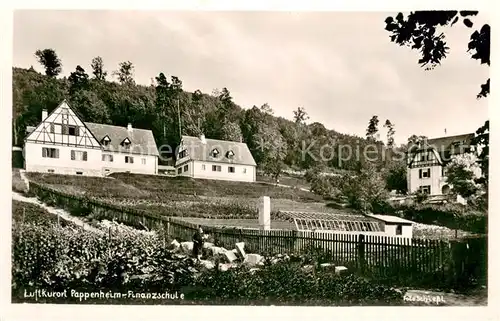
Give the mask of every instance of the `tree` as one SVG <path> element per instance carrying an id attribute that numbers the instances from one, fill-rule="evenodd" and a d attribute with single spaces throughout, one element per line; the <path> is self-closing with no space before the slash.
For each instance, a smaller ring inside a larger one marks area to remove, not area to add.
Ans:
<path id="1" fill-rule="evenodd" d="M 131 85 L 135 84 L 134 77 L 133 79 L 134 73 L 134 68 L 133 64 L 129 61 L 124 61 L 126 62 L 121 62 L 119 65 L 119 69 L 113 72 L 113 75 L 117 77 L 119 82 L 119 83 L 124 84 Z"/>
<path id="2" fill-rule="evenodd" d="M 70 84 L 70 95 L 73 95 L 76 91 L 81 90 L 85 90 L 89 88 L 89 76 L 85 71 L 79 64 L 76 68 L 75 72 L 72 72 L 68 78 L 68 80 Z"/>
<path id="3" fill-rule="evenodd" d="M 298 107 L 297 110 L 293 111 L 294 115 L 294 120 L 296 124 L 303 124 L 307 119 L 308 121 L 309 117 L 307 113 L 303 107 Z"/>
<path id="4" fill-rule="evenodd" d="M 102 58 L 100 56 L 96 56 L 98 57 L 93 58 L 91 65 L 93 72 L 92 72 L 94 76 L 93 78 L 99 81 L 105 81 L 106 79 L 107 73 L 108 72 L 104 71 L 104 66 Z"/>
<path id="5" fill-rule="evenodd" d="M 389 148 L 393 148 L 394 146 L 394 136 L 395 132 L 394 128 L 394 124 L 391 123 L 389 119 L 387 119 L 384 125 L 388 130 L 387 133 L 387 145 Z"/>
<path id="6" fill-rule="evenodd" d="M 408 143 L 408 147 L 410 147 L 412 145 L 417 145 L 423 141 L 427 139 L 427 137 L 425 136 L 421 136 L 413 135 L 409 137 L 407 141 Z"/>
<path id="7" fill-rule="evenodd" d="M 451 187 L 453 192 L 467 199 L 476 194 L 480 186 L 475 182 L 480 176 L 480 168 L 477 162 L 476 156 L 471 153 L 458 155 L 453 157 L 451 162 L 446 165 L 446 172 L 447 182 Z"/>
<path id="8" fill-rule="evenodd" d="M 454 26 L 461 18 L 464 25 L 471 29 L 474 25 L 470 18 L 477 15 L 479 11 L 415 11 L 405 17 L 401 12 L 395 17 L 387 17 L 385 21 L 386 25 L 385 29 L 391 33 L 390 37 L 391 41 L 401 46 L 408 46 L 419 51 L 422 55 L 418 62 L 429 71 L 439 64 L 445 59 L 449 50 L 444 33 L 437 30 L 438 28 L 448 26 Z M 471 34 L 467 49 L 471 54 L 472 59 L 479 60 L 481 64 L 485 64 L 490 65 L 490 26 L 486 23 L 479 30 L 476 30 Z M 481 89 L 477 97 L 486 97 L 490 91 L 490 82 L 488 78 L 485 84 L 481 85 Z"/>
<path id="9" fill-rule="evenodd" d="M 240 127 L 237 123 L 231 122 L 227 122 L 222 126 L 221 130 L 222 140 L 238 142 L 242 141 L 242 133 Z"/>
<path id="10" fill-rule="evenodd" d="M 162 124 L 164 141 L 172 145 L 181 140 L 179 136 L 181 125 L 179 122 L 180 114 L 180 94 L 183 92 L 182 87 L 182 82 L 178 77 L 174 76 L 171 77 L 171 82 L 168 81 L 164 73 L 160 73 L 155 79 L 157 84 L 155 93 L 156 95 L 156 109 Z"/>
<path id="11" fill-rule="evenodd" d="M 388 194 L 385 188 L 385 182 L 382 177 L 373 164 L 369 163 L 361 170 L 359 175 L 344 174 L 342 178 L 341 193 L 346 197 L 350 207 L 365 211 L 372 211 L 373 209 L 381 207 L 388 198 Z"/>
<path id="12" fill-rule="evenodd" d="M 260 108 L 261 112 L 268 115 L 273 115 L 274 113 L 273 109 L 272 109 L 268 103 L 264 103 Z"/>
<path id="13" fill-rule="evenodd" d="M 62 64 L 56 53 L 54 49 L 46 49 L 42 50 L 37 50 L 35 54 L 40 64 L 45 68 L 45 72 L 47 76 L 51 77 L 55 77 L 61 73 L 62 69 Z"/>
<path id="14" fill-rule="evenodd" d="M 85 120 L 89 122 L 101 123 L 105 124 L 110 122 L 110 117 L 107 106 L 97 95 L 94 91 L 88 90 L 79 90 L 74 92 L 72 96 L 70 101 L 72 106 Z"/>
<path id="15" fill-rule="evenodd" d="M 481 166 L 482 173 L 484 174 L 485 180 L 485 184 L 487 185 L 489 173 L 489 121 L 486 121 L 485 124 L 476 131 L 476 136 L 471 143 L 480 149 L 479 159 Z"/>
<path id="16" fill-rule="evenodd" d="M 386 176 L 385 177 L 386 187 L 388 191 L 396 190 L 398 192 L 403 194 L 407 192 L 407 168 L 405 162 L 391 162 L 390 166 L 387 170 Z"/>
<path id="17" fill-rule="evenodd" d="M 377 134 L 378 130 L 378 122 L 379 124 L 378 116 L 374 115 L 369 121 L 369 123 L 366 134 L 367 139 L 371 141 L 376 141 L 376 139 L 375 135 Z"/>

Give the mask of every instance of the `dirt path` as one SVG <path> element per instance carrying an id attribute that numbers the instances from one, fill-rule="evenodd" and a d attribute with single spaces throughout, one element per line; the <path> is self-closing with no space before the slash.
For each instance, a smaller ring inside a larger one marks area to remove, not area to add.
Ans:
<path id="1" fill-rule="evenodd" d="M 34 204 L 39 206 L 48 212 L 52 214 L 57 215 L 62 219 L 72 222 L 77 225 L 82 227 L 86 230 L 101 234 L 105 233 L 105 232 L 90 225 L 86 223 L 78 217 L 73 216 L 66 211 L 65 210 L 52 207 L 48 206 L 41 202 L 37 199 L 32 197 L 27 197 L 20 194 L 16 192 L 12 191 L 12 199 L 23 202 Z"/>

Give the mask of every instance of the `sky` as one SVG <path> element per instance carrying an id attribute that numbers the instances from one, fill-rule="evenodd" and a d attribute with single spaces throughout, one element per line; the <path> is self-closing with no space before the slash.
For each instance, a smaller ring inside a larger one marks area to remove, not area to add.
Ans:
<path id="1" fill-rule="evenodd" d="M 161 72 L 179 77 L 183 82 L 184 90 L 211 93 L 213 89 L 227 87 L 236 103 L 245 109 L 269 103 L 276 115 L 291 119 L 298 106 L 304 107 L 310 118 L 308 122 L 321 122 L 329 129 L 364 137 L 369 119 L 374 115 L 379 116 L 381 135 L 386 136 L 382 126 L 387 118 L 395 125 L 397 145 L 405 142 L 412 134 L 438 137 L 457 134 L 473 132 L 488 118 L 488 99 L 477 100 L 476 95 L 489 75 L 488 67 L 481 65 L 466 52 L 471 30 L 461 24 L 444 29 L 451 52 L 439 67 L 427 72 L 417 64 L 419 56 L 417 52 L 390 42 L 384 21 L 388 15 L 396 16 L 397 12 L 347 12 L 193 11 L 20 11 L 14 12 L 13 66 L 44 71 L 33 55 L 37 49 L 54 48 L 63 62 L 63 75 L 67 76 L 80 64 L 89 74 L 91 59 L 100 55 L 109 74 L 123 61 L 131 61 L 135 66 L 135 79 L 138 84 L 150 85 L 152 79 Z M 474 31 L 489 19 L 481 12 L 475 19 Z"/>

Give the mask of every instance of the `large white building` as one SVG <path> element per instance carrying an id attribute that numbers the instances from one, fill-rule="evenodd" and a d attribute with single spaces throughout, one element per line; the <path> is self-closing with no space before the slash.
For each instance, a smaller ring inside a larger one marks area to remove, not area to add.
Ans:
<path id="1" fill-rule="evenodd" d="M 256 182 L 256 163 L 247 145 L 241 142 L 237 142 L 208 139 L 202 134 L 200 137 L 186 136 L 182 136 L 179 148 L 177 150 L 175 166 L 177 176 L 186 176 L 195 178 L 214 179 L 235 181 Z"/>
<path id="2" fill-rule="evenodd" d="M 25 140 L 24 150 L 26 171 L 79 175 L 102 176 L 114 172 L 125 172 L 147 174 L 157 174 L 159 153 L 151 130 L 138 129 L 134 128 L 130 124 L 126 127 L 83 122 L 64 100 L 60 105 L 49 114 L 43 109 L 41 122 L 35 127 L 27 129 L 28 135 Z"/>
<path id="3" fill-rule="evenodd" d="M 470 145 L 475 136 L 473 133 L 470 134 L 443 137 L 424 140 L 409 147 L 407 162 L 407 176 L 408 192 L 411 193 L 421 191 L 432 196 L 449 194 L 451 187 L 447 182 L 446 177 L 445 167 L 454 155 L 474 152 L 474 146 Z M 478 177 L 481 174 L 477 173 Z"/>

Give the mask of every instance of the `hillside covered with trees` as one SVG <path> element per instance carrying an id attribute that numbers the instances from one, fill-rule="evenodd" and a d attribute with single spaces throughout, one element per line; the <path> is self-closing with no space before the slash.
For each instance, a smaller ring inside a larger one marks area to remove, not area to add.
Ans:
<path id="1" fill-rule="evenodd" d="M 124 126 L 131 122 L 135 128 L 152 129 L 158 146 L 166 144 L 176 148 L 180 134 L 197 136 L 203 132 L 208 138 L 247 142 L 260 168 L 272 176 L 278 176 L 283 169 L 306 170 L 320 165 L 327 170 L 337 170 L 360 171 L 369 158 L 379 169 L 386 164 L 382 156 L 389 148 L 393 148 L 394 125 L 387 120 L 384 126 L 389 128 L 387 140 L 390 144 L 386 147 L 378 138 L 378 119 L 376 115 L 369 121 L 366 138 L 343 134 L 326 128 L 320 123 L 305 124 L 309 117 L 304 107 L 290 108 L 290 119 L 274 116 L 272 107 L 265 103 L 244 109 L 234 101 L 228 88 L 215 89 L 209 94 L 200 91 L 190 92 L 184 91 L 182 81 L 179 77 L 160 72 L 153 78 L 150 86 L 136 84 L 134 80 L 134 64 L 128 61 L 122 62 L 115 71 L 107 70 L 101 57 L 93 58 L 91 66 L 93 70 L 87 71 L 80 66 L 75 66 L 69 77 L 59 77 L 63 65 L 53 48 L 35 52 L 38 60 L 45 70 L 45 75 L 33 70 L 13 67 L 13 145 L 21 146 L 26 135 L 26 127 L 39 124 L 42 108 L 50 112 L 65 98 L 85 121 Z M 368 144 L 374 145 L 367 154 L 363 152 Z"/>

